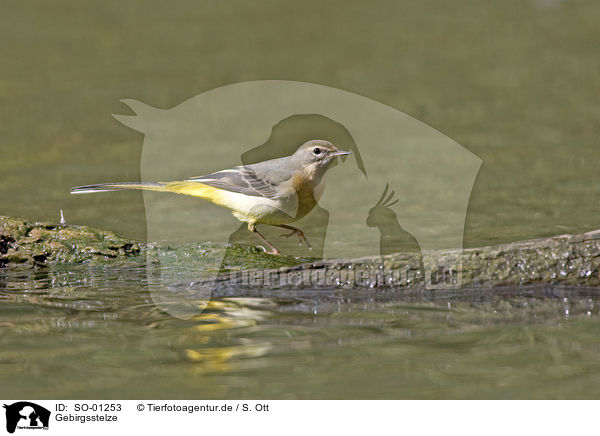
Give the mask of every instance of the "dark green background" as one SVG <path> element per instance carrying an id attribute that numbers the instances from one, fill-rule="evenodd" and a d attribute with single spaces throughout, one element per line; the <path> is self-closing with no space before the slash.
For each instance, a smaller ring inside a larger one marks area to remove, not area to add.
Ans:
<path id="1" fill-rule="evenodd" d="M 140 193 L 117 193 L 109 196 L 69 197 L 68 187 L 102 181 L 138 179 L 142 136 L 119 124 L 110 114 L 129 112 L 118 100 L 131 97 L 160 108 L 169 108 L 206 90 L 234 82 L 263 79 L 280 79 L 313 82 L 356 92 L 399 109 L 437 129 L 481 157 L 484 162 L 473 190 L 466 226 L 465 243 L 470 246 L 566 232 L 578 232 L 600 227 L 598 200 L 600 66 L 600 3 L 593 1 L 467 1 L 372 2 L 312 1 L 211 2 L 85 1 L 21 2 L 4 0 L 0 12 L 0 214 L 55 221 L 61 208 L 70 222 L 98 226 L 143 239 L 145 232 L 143 204 Z"/>

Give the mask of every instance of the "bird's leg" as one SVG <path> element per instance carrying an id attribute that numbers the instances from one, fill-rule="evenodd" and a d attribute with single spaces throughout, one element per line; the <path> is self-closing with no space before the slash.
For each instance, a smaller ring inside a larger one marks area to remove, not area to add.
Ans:
<path id="1" fill-rule="evenodd" d="M 309 250 L 312 250 L 312 247 L 305 235 L 303 231 L 295 227 L 287 225 L 281 224 L 283 225 L 275 225 L 278 227 L 284 228 L 292 231 L 289 234 L 281 235 L 283 237 L 289 237 L 295 234 L 298 235 L 300 242 L 304 241 L 306 245 Z"/>
<path id="2" fill-rule="evenodd" d="M 281 254 L 279 250 L 274 246 L 256 229 L 255 225 L 250 225 L 249 223 L 248 228 L 251 232 L 257 233 L 256 234 L 264 243 L 268 245 L 271 250 L 272 251 L 267 253 L 271 254 Z"/>

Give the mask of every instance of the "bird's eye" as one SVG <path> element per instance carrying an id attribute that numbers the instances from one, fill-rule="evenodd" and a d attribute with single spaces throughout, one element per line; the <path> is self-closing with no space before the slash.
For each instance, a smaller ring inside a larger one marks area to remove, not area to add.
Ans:
<path id="1" fill-rule="evenodd" d="M 314 148 L 313 151 L 314 154 L 317 155 L 321 154 L 322 150 L 321 149 L 317 147 L 318 148 Z"/>

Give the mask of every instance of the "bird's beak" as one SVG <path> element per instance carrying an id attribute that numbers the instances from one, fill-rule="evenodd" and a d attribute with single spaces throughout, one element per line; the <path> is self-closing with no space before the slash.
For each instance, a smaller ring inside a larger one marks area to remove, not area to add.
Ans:
<path id="1" fill-rule="evenodd" d="M 332 154 L 335 156 L 341 156 L 353 154 L 352 153 L 351 151 L 338 151 Z"/>

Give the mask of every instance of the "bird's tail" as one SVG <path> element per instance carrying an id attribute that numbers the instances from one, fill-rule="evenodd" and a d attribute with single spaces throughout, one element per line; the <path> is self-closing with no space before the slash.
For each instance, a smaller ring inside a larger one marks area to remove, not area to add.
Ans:
<path id="1" fill-rule="evenodd" d="M 165 192 L 169 192 L 192 196 L 210 200 L 216 203 L 220 203 L 219 189 L 198 182 L 190 181 L 175 181 L 173 182 L 153 182 L 149 183 L 135 182 L 126 182 L 106 183 L 82 186 L 71 188 L 71 194 L 84 194 L 100 192 L 105 192 L 125 190 L 147 190 Z"/>
<path id="2" fill-rule="evenodd" d="M 129 182 L 117 182 L 115 183 L 106 183 L 81 186 L 71 188 L 71 194 L 84 194 L 100 192 L 106 192 L 124 190 L 129 190 L 133 189 L 142 190 L 142 189 L 160 191 L 165 190 L 165 183 L 151 183 Z"/>

